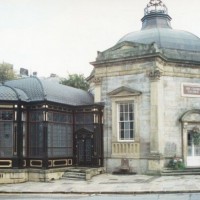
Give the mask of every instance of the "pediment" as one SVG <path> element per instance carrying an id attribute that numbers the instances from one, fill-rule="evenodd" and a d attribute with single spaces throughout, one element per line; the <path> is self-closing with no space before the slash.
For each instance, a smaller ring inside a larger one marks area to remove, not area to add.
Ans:
<path id="1" fill-rule="evenodd" d="M 135 89 L 124 86 L 117 88 L 114 90 L 108 93 L 109 96 L 114 97 L 119 97 L 134 96 L 138 96 L 142 94 L 142 92 L 135 90 Z"/>
<path id="2" fill-rule="evenodd" d="M 125 41 L 118 44 L 117 44 L 111 48 L 107 49 L 107 50 L 102 52 L 98 52 L 98 54 L 96 60 L 97 61 L 109 60 L 114 59 L 120 58 L 124 59 L 126 57 L 133 57 L 142 56 L 148 54 L 152 54 L 160 51 L 157 46 L 156 43 L 146 44 L 139 43 L 133 42 L 129 42 Z M 94 62 L 93 64 L 95 64 Z"/>

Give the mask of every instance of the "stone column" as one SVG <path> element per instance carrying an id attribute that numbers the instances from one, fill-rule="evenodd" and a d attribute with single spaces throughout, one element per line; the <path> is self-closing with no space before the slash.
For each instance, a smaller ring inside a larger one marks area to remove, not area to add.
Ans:
<path id="1" fill-rule="evenodd" d="M 155 69 L 149 73 L 150 83 L 150 114 L 150 145 L 149 166 L 149 170 L 152 171 L 158 172 L 162 170 L 163 166 L 163 157 L 162 159 L 163 151 L 163 133 L 164 135 L 163 126 L 163 116 L 164 112 L 163 110 L 164 105 L 163 100 L 164 102 L 163 95 L 163 81 L 161 78 L 161 72 L 157 69 Z"/>
<path id="2" fill-rule="evenodd" d="M 93 81 L 94 81 L 95 87 L 94 93 L 95 93 L 94 97 L 94 101 L 97 102 L 101 102 L 101 85 L 102 79 L 98 77 L 95 77 Z"/>
<path id="3" fill-rule="evenodd" d="M 183 160 L 186 166 L 187 166 L 187 149 L 188 143 L 187 145 L 188 141 L 187 137 L 188 133 L 188 122 L 182 122 L 182 132 L 183 136 L 182 134 L 183 140 L 183 144 L 181 145 L 183 145 L 182 149 L 183 153 L 182 151 L 183 155 Z"/>

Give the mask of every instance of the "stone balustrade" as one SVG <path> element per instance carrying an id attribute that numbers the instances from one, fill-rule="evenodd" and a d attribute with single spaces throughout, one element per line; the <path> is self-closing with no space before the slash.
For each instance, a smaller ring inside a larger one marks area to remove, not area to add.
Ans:
<path id="1" fill-rule="evenodd" d="M 138 158 L 140 154 L 140 145 L 139 143 L 121 142 L 113 142 L 112 145 L 112 156 L 116 156 L 116 157 L 120 156 L 124 156 L 132 158 Z"/>

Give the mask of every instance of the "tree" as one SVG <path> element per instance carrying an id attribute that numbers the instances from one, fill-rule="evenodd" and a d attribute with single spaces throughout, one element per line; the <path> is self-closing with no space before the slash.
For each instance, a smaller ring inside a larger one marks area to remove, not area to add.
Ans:
<path id="1" fill-rule="evenodd" d="M 69 73 L 68 78 L 66 78 L 60 81 L 61 84 L 69 86 L 76 88 L 82 89 L 87 91 L 89 89 L 89 85 L 86 80 L 83 74 L 70 74 Z"/>
<path id="2" fill-rule="evenodd" d="M 13 65 L 8 63 L 4 63 L 4 62 L 0 64 L 0 82 L 3 83 L 7 80 L 12 80 L 16 78 L 16 74 L 13 69 Z"/>

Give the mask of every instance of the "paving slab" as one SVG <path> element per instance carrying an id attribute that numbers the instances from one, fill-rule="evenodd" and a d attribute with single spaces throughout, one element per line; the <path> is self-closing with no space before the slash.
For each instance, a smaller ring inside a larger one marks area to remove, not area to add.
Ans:
<path id="1" fill-rule="evenodd" d="M 136 175 L 118 175 L 106 174 L 102 174 L 92 178 L 92 179 L 88 181 L 78 180 L 69 180 L 65 179 L 59 180 L 55 180 L 51 182 L 30 182 L 15 184 L 0 184 L 0 193 L 56 193 L 65 194 L 69 193 L 80 194 L 135 194 L 158 193 L 177 193 L 200 192 L 200 176 L 183 176 L 158 176 Z"/>

